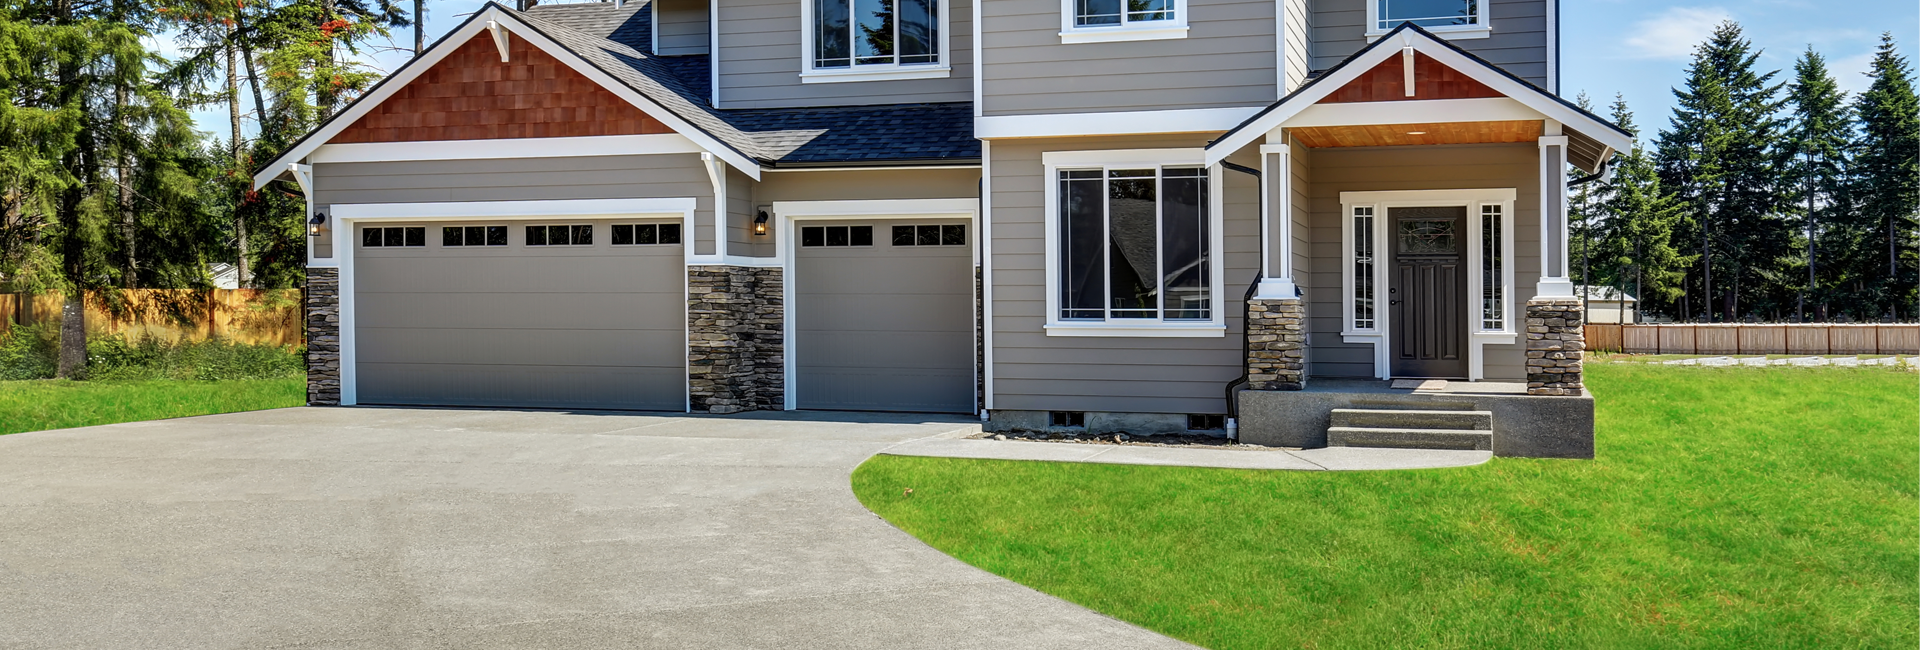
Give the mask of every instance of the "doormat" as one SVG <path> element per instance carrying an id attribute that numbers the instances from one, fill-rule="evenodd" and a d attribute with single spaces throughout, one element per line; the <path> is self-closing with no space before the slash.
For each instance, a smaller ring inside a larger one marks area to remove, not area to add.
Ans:
<path id="1" fill-rule="evenodd" d="M 1398 379 L 1392 382 L 1391 389 L 1422 390 L 1426 390 L 1433 391 L 1444 390 L 1449 382 L 1445 380 Z"/>

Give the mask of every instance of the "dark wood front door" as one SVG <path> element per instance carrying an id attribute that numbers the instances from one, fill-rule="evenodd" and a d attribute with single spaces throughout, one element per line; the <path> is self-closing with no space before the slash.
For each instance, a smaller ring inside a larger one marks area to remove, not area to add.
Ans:
<path id="1" fill-rule="evenodd" d="M 1466 209 L 1462 207 L 1389 208 L 1393 257 L 1389 286 L 1392 376 L 1399 377 L 1463 378 L 1467 376 L 1465 274 Z"/>

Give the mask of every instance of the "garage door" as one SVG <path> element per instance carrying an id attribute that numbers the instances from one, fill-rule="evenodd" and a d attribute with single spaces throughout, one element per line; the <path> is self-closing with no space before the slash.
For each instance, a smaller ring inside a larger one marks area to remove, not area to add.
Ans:
<path id="1" fill-rule="evenodd" d="M 358 400 L 365 404 L 436 405 L 661 410 L 685 409 L 683 257 L 679 224 L 641 221 L 558 220 L 551 222 L 467 223 L 360 227 L 355 239 L 354 286 Z"/>
<path id="2" fill-rule="evenodd" d="M 870 221 L 801 221 L 795 263 L 796 403 L 802 409 L 932 412 L 972 412 L 974 408 L 973 281 L 970 226 L 962 220 L 943 222 L 928 220 Z"/>

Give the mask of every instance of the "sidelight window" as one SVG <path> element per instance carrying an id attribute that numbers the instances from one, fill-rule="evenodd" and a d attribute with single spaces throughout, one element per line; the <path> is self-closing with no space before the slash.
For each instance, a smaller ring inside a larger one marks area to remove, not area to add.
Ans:
<path id="1" fill-rule="evenodd" d="M 1376 328 L 1375 291 L 1375 244 L 1374 240 L 1375 210 L 1372 206 L 1353 207 L 1351 221 L 1353 306 L 1352 330 L 1371 330 Z"/>
<path id="2" fill-rule="evenodd" d="M 1058 315 L 1061 320 L 1125 320 L 1204 321 L 1213 319 L 1212 284 L 1213 277 L 1207 170 L 1201 167 L 1165 167 L 1070 169 L 1058 171 Z"/>
<path id="3" fill-rule="evenodd" d="M 1506 327 L 1506 318 L 1504 281 L 1507 262 L 1504 255 L 1502 224 L 1503 205 L 1481 205 L 1481 229 L 1482 331 L 1504 331 Z"/>
<path id="4" fill-rule="evenodd" d="M 941 0 L 807 0 L 812 11 L 812 68 L 818 70 L 849 70 L 884 67 L 931 66 L 940 63 Z"/>

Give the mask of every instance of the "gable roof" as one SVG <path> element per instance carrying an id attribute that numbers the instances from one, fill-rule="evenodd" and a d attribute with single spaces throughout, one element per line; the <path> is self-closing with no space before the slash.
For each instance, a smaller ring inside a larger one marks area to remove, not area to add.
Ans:
<path id="1" fill-rule="evenodd" d="M 1402 47 L 1409 47 L 1561 124 L 1568 130 L 1570 160 L 1590 172 L 1595 172 L 1613 151 L 1630 150 L 1633 136 L 1605 119 L 1476 56 L 1412 23 L 1404 23 L 1296 90 L 1234 127 L 1206 147 L 1206 163 L 1213 164 L 1278 128 L 1305 109 L 1320 102 L 1397 54 Z"/>
<path id="2" fill-rule="evenodd" d="M 292 146 L 277 159 L 255 171 L 255 187 L 263 186 L 282 174 L 451 53 L 493 24 L 523 39 L 621 97 L 756 180 L 762 167 L 834 164 L 898 165 L 978 161 L 980 145 L 973 137 L 970 103 L 920 104 L 793 109 L 717 110 L 708 103 L 707 57 L 657 57 L 644 50 L 651 38 L 650 14 L 641 2 L 618 8 L 612 3 L 543 6 L 521 13 L 490 1 L 485 7 Z"/>

